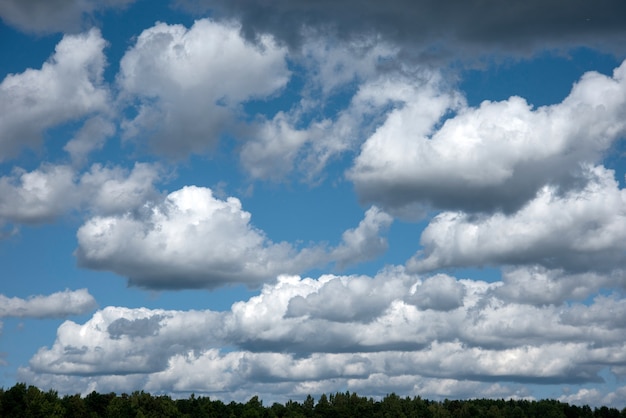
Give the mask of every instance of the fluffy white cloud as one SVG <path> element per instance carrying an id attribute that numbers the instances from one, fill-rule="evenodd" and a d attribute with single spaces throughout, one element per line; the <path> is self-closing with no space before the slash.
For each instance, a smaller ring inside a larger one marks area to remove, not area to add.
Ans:
<path id="1" fill-rule="evenodd" d="M 59 327 L 55 344 L 50 348 L 43 348 L 38 351 L 30 362 L 32 368 L 41 372 L 67 374 L 128 374 L 161 370 L 167 366 L 169 358 L 182 350 L 196 350 L 209 347 L 218 329 L 211 324 L 219 322 L 219 314 L 208 311 L 202 312 L 178 312 L 172 311 L 108 307 L 99 311 L 84 325 L 79 325 L 71 321 L 66 321 Z"/>
<path id="2" fill-rule="evenodd" d="M 393 300 L 402 299 L 405 295 L 409 278 L 405 276 L 395 277 L 381 275 L 373 280 L 364 276 L 334 276 L 328 275 L 307 284 L 311 285 L 311 292 L 301 293 L 290 298 L 285 313 L 285 317 L 304 317 L 315 320 L 319 319 L 342 323 L 350 323 L 354 322 L 367 323 L 380 316 L 390 305 Z"/>
<path id="3" fill-rule="evenodd" d="M 10 175 L 0 177 L 0 226 L 7 223 L 20 224 L 34 224 L 50 221 L 69 212 L 83 209 L 96 214 L 107 214 L 122 213 L 134 210 L 140 207 L 148 200 L 158 195 L 153 185 L 161 175 L 158 167 L 148 164 L 137 163 L 131 171 L 118 167 L 104 167 L 95 163 L 88 171 L 81 174 L 69 166 L 44 164 L 37 169 L 29 172 L 15 167 Z"/>
<path id="4" fill-rule="evenodd" d="M 58 329 L 56 342 L 49 348 L 43 347 L 31 360 L 31 369 L 41 373 L 95 375 L 105 373 L 127 374 L 146 373 L 155 386 L 157 381 L 179 391 L 200 390 L 206 392 L 223 390 L 244 380 L 254 382 L 300 382 L 339 378 L 367 379 L 374 375 L 434 377 L 444 379 L 468 378 L 479 382 L 501 377 L 514 381 L 557 382 L 586 382 L 600 380 L 597 373 L 605 366 L 622 367 L 626 364 L 623 314 L 626 310 L 623 299 L 599 297 L 589 304 L 537 306 L 506 303 L 498 298 L 494 290 L 507 284 L 489 284 L 436 276 L 423 280 L 395 268 L 374 278 L 325 276 L 317 280 L 282 276 L 275 285 L 266 285 L 258 296 L 233 304 L 230 311 L 172 311 L 110 307 L 98 312 L 83 326 L 68 320 Z M 456 305 L 433 296 L 436 281 L 457 288 L 461 300 Z M 215 371 L 222 379 L 203 379 L 200 371 L 190 376 L 186 369 L 205 370 L 207 377 Z M 237 348 L 223 351 L 224 346 Z"/>
<path id="5" fill-rule="evenodd" d="M 562 192 L 557 186 L 544 186 L 533 200 L 514 214 L 470 215 L 460 212 L 444 212 L 436 216 L 423 231 L 420 242 L 425 248 L 408 262 L 408 267 L 421 271 L 449 267 L 509 264 L 538 264 L 548 268 L 579 272 L 583 271 L 610 272 L 614 269 L 620 269 L 624 261 L 623 247 L 626 242 L 626 190 L 619 188 L 612 171 L 599 167 L 588 168 L 588 182 L 583 188 Z"/>
<path id="6" fill-rule="evenodd" d="M 58 44 L 53 55 L 39 70 L 29 69 L 19 74 L 9 74 L 0 84 L 0 162 L 16 155 L 22 147 L 37 147 L 45 130 L 68 121 L 76 120 L 88 114 L 100 111 L 106 112 L 109 99 L 109 92 L 102 79 L 105 62 L 103 51 L 105 44 L 98 29 L 94 29 L 79 35 L 66 35 Z"/>
<path id="7" fill-rule="evenodd" d="M 22 223 L 36 223 L 48 221 L 66 212 L 69 208 L 76 207 L 81 198 L 75 187 L 75 173 L 71 167 L 65 166 L 44 165 L 38 169 L 30 172 L 17 168 L 13 169 L 12 175 L 0 177 L 0 224 L 7 222 Z"/>
<path id="8" fill-rule="evenodd" d="M 135 0 L 58 0 L 54 1 L 46 0 L 5 0 L 0 5 L 0 17 L 7 23 L 27 32 L 40 32 L 75 31 L 81 29 L 86 17 L 99 10 L 123 7 Z"/>
<path id="9" fill-rule="evenodd" d="M 162 174 L 161 168 L 157 165 L 146 163 L 136 163 L 131 170 L 116 166 L 103 166 L 99 164 L 92 165 L 89 170 L 81 175 L 77 185 L 84 204 L 90 213 L 108 215 L 125 213 L 135 211 L 144 206 L 147 202 L 156 198 L 161 194 L 155 189 L 155 184 L 160 178 Z"/>
<path id="10" fill-rule="evenodd" d="M 173 311 L 109 307 L 97 312 L 83 326 L 68 320 L 59 327 L 54 345 L 40 349 L 31 360 L 29 369 L 22 369 L 21 375 L 38 382 L 70 380 L 66 388 L 82 382 L 105 388 L 112 374 L 127 375 L 133 384 L 154 392 L 204 393 L 214 397 L 226 392 L 233 397 L 250 397 L 252 393 L 266 393 L 268 398 L 327 392 L 336 384 L 355 390 L 383 394 L 396 387 L 407 393 L 440 396 L 528 396 L 521 383 L 595 383 L 601 380 L 599 373 L 609 367 L 615 374 L 626 366 L 625 302 L 620 296 L 598 297 L 588 304 L 534 305 L 506 302 L 498 297 L 498 291 L 509 284 L 458 280 L 442 275 L 424 278 L 408 274 L 400 267 L 382 272 L 374 278 L 362 276 L 323 276 L 316 280 L 282 275 L 274 285 L 265 285 L 260 294 L 244 301 L 234 303 L 229 311 Z M 490 383 L 496 378 L 515 382 L 508 387 Z M 449 292 L 438 290 L 437 283 L 442 284 Z M 446 299 L 443 293 L 456 295 Z"/>
<path id="11" fill-rule="evenodd" d="M 253 287 L 280 273 L 301 271 L 326 261 L 324 250 L 320 248 L 298 250 L 287 243 L 273 243 L 250 224 L 251 215 L 242 209 L 240 201 L 232 197 L 222 200 L 214 198 L 211 189 L 189 186 L 169 194 L 164 201 L 144 208 L 142 213 L 137 216 L 129 213 L 121 216 L 96 217 L 89 220 L 77 231 L 78 247 L 76 253 L 80 264 L 86 267 L 111 270 L 128 278 L 133 285 L 158 288 L 212 288 L 231 283 L 245 283 Z"/>
<path id="12" fill-rule="evenodd" d="M 403 106 L 391 112 L 385 122 L 364 144 L 349 173 L 362 200 L 376 203 L 386 210 L 398 210 L 415 204 L 468 211 L 500 211 L 511 212 L 520 208 L 547 184 L 554 184 L 564 191 L 580 184 L 580 163 L 596 163 L 610 146 L 626 134 L 626 123 L 623 116 L 626 106 L 626 61 L 610 77 L 591 72 L 584 75 L 561 103 L 535 109 L 519 96 L 500 102 L 484 102 L 477 108 L 469 108 L 432 82 L 413 88 L 403 99 Z"/>
<path id="13" fill-rule="evenodd" d="M 183 157 L 193 152 L 202 152 L 215 145 L 224 129 L 231 124 L 241 103 L 254 98 L 264 98 L 275 93 L 287 83 L 290 74 L 286 65 L 286 48 L 278 47 L 269 36 L 261 36 L 256 45 L 246 41 L 240 36 L 240 27 L 235 24 L 220 23 L 205 19 L 196 21 L 192 27 L 188 29 L 181 25 L 169 25 L 161 23 L 143 31 L 132 48 L 128 50 L 121 61 L 118 82 L 122 90 L 121 95 L 130 100 L 137 100 L 136 115 L 122 123 L 125 138 L 148 139 L 151 147 L 157 152 L 176 157 Z"/>
<path id="14" fill-rule="evenodd" d="M 72 315 L 78 315 L 86 313 L 92 310 L 96 307 L 96 302 L 92 295 L 85 289 L 74 290 L 76 291 L 67 290 L 47 295 L 40 295 L 32 296 L 27 299 L 13 297 L 11 298 L 4 295 L 0 294 L 0 318 L 6 317 L 25 318 L 63 318 Z"/>
<path id="15" fill-rule="evenodd" d="M 386 240 L 379 235 L 384 233 L 392 221 L 391 217 L 375 208 L 368 210 L 358 227 L 344 232 L 341 244 L 332 250 L 320 245 L 298 248 L 286 242 L 274 243 L 251 224 L 251 214 L 243 210 L 238 198 L 229 197 L 224 200 L 214 197 L 212 189 L 188 186 L 171 193 L 162 200 L 147 202 L 140 210 L 109 216 L 97 216 L 88 220 L 77 232 L 78 244 L 76 255 L 81 266 L 96 269 L 109 270 L 128 278 L 130 284 L 147 288 L 214 288 L 230 284 L 242 283 L 254 287 L 274 279 L 277 275 L 297 273 L 334 262 L 342 266 L 372 259 L 386 250 Z M 111 191 L 103 196 L 103 202 L 119 202 L 119 199 L 110 199 Z M 100 190 L 107 191 L 105 183 Z"/>

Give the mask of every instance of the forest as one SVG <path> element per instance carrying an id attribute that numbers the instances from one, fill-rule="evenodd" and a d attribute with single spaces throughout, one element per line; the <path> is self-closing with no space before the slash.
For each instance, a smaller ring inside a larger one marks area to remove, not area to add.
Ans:
<path id="1" fill-rule="evenodd" d="M 205 397 L 192 395 L 185 399 L 173 399 L 166 395 L 154 396 L 139 390 L 131 394 L 99 393 L 94 391 L 87 395 L 65 395 L 60 397 L 55 390 L 43 391 L 34 386 L 19 383 L 8 389 L 0 389 L 0 417 L 44 417 L 48 418 L 61 417 L 212 417 L 218 418 L 243 417 L 249 418 L 254 417 L 335 417 L 384 418 L 409 417 L 441 418 L 445 417 L 518 418 L 574 418 L 578 417 L 591 418 L 626 418 L 626 407 L 621 410 L 614 408 L 570 405 L 556 400 L 513 400 L 481 399 L 432 401 L 416 397 L 401 397 L 392 393 L 379 400 L 360 396 L 350 392 L 321 395 L 317 401 L 310 394 L 301 402 L 289 400 L 285 404 L 275 403 L 267 407 L 256 395 L 244 403 L 231 402 L 227 403 Z"/>

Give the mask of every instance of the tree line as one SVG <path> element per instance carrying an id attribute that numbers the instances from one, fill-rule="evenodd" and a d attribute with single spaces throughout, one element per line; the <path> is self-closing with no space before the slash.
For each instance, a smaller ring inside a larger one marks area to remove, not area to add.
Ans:
<path id="1" fill-rule="evenodd" d="M 105 417 L 131 417 L 135 418 L 152 417 L 174 417 L 187 418 L 204 417 L 227 418 L 278 418 L 282 417 L 305 418 L 327 417 L 342 418 L 346 417 L 373 418 L 477 418 L 626 418 L 626 407 L 620 411 L 615 408 L 570 405 L 556 400 L 524 400 L 482 399 L 433 401 L 416 397 L 401 397 L 393 393 L 380 400 L 359 396 L 355 393 L 322 394 L 317 401 L 310 395 L 300 402 L 290 400 L 283 404 L 274 402 L 271 406 L 264 406 L 258 396 L 254 396 L 245 403 L 232 402 L 228 403 L 192 394 L 188 399 L 173 399 L 166 395 L 154 396 L 140 390 L 131 394 L 99 393 L 94 391 L 84 397 L 77 394 L 61 396 L 55 390 L 43 391 L 34 386 L 19 383 L 6 390 L 0 387 L 0 417 L 42 417 L 49 418 L 74 417 L 78 418 Z"/>

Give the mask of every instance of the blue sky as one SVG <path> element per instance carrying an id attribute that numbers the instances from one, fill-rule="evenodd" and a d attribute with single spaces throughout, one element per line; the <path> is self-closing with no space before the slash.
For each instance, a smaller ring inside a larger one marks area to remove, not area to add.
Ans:
<path id="1" fill-rule="evenodd" d="M 529 1 L 517 6 L 500 2 L 363 1 L 355 2 L 189 0 L 156 3 L 143 0 L 76 1 L 10 0 L 0 4 L 0 387 L 23 382 L 68 393 L 147 391 L 185 397 L 192 392 L 226 400 L 246 400 L 258 394 L 266 403 L 348 390 L 368 397 L 390 393 L 431 398 L 555 398 L 576 404 L 626 406 L 626 298 L 626 201 L 623 140 L 626 136 L 626 28 L 624 4 L 617 0 L 596 4 L 575 0 L 565 10 L 559 1 Z"/>

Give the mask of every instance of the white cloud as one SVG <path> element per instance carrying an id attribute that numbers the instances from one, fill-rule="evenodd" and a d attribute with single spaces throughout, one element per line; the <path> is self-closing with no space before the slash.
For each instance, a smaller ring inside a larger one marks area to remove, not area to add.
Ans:
<path id="1" fill-rule="evenodd" d="M 316 286 L 311 293 L 292 296 L 288 302 L 285 317 L 305 317 L 309 319 L 320 319 L 343 323 L 349 323 L 354 322 L 367 323 L 380 316 L 389 306 L 393 300 L 403 299 L 406 288 L 406 281 L 409 277 L 392 278 L 385 275 L 381 275 L 373 280 L 363 276 L 335 276 L 327 275 L 310 284 Z"/>
<path id="2" fill-rule="evenodd" d="M 446 267 L 510 264 L 538 264 L 548 268 L 579 272 L 587 271 L 605 273 L 621 267 L 624 261 L 623 248 L 626 241 L 626 191 L 619 188 L 612 171 L 599 167 L 587 168 L 588 183 L 581 189 L 575 189 L 564 193 L 555 186 L 544 186 L 533 200 L 514 214 L 470 215 L 460 212 L 444 212 L 436 216 L 423 231 L 420 242 L 424 248 L 407 263 L 410 268 L 422 271 Z"/>
<path id="3" fill-rule="evenodd" d="M 155 189 L 155 184 L 161 177 L 162 171 L 158 165 L 146 163 L 136 163 L 131 170 L 116 166 L 103 166 L 99 164 L 92 165 L 89 171 L 83 173 L 77 186 L 83 199 L 83 203 L 92 214 L 119 214 L 137 210 L 153 199 L 157 198 L 161 194 Z"/>
<path id="4" fill-rule="evenodd" d="M 169 194 L 162 202 L 146 206 L 140 215 L 125 214 L 121 216 L 93 217 L 77 231 L 78 247 L 76 254 L 80 265 L 91 268 L 111 270 L 128 278 L 133 285 L 157 288 L 212 288 L 232 283 L 244 283 L 250 286 L 256 286 L 280 273 L 301 271 L 327 261 L 324 250 L 320 248 L 298 250 L 287 243 L 273 243 L 250 224 L 251 215 L 242 209 L 240 201 L 232 197 L 222 200 L 214 198 L 211 189 L 189 186 Z"/>
<path id="5" fill-rule="evenodd" d="M 278 47 L 269 36 L 259 37 L 257 46 L 246 41 L 240 36 L 240 27 L 235 24 L 220 23 L 204 19 L 196 21 L 190 30 L 181 25 L 169 25 L 161 23 L 143 31 L 132 48 L 128 50 L 121 61 L 118 82 L 122 90 L 122 97 L 140 102 L 135 108 L 137 115 L 121 123 L 125 138 L 147 139 L 154 151 L 175 157 L 183 157 L 191 153 L 203 152 L 216 144 L 221 134 L 233 121 L 240 105 L 247 100 L 267 97 L 275 93 L 287 83 L 290 74 L 286 65 L 286 48 Z"/>
<path id="6" fill-rule="evenodd" d="M 200 312 L 191 311 L 186 312 L 108 307 L 95 313 L 92 318 L 83 325 L 79 325 L 71 321 L 65 321 L 58 329 L 55 344 L 49 348 L 41 348 L 30 361 L 31 368 L 46 373 L 87 375 L 92 374 L 128 374 L 152 372 L 166 368 L 169 358 L 182 350 L 192 350 L 207 349 L 220 330 L 211 324 L 219 321 L 219 314 L 208 311 Z M 150 323 L 149 332 L 145 328 Z"/>
<path id="7" fill-rule="evenodd" d="M 475 212 L 502 210 L 509 212 L 519 209 L 548 183 L 566 190 L 577 186 L 580 181 L 580 164 L 597 162 L 611 145 L 626 134 L 626 122 L 622 116 L 626 108 L 626 62 L 615 70 L 612 77 L 592 72 L 585 74 L 561 103 L 535 109 L 519 96 L 500 102 L 484 102 L 477 108 L 469 108 L 452 93 L 431 82 L 418 86 L 410 86 L 403 100 L 404 105 L 391 112 L 384 123 L 364 144 L 349 174 L 361 199 L 378 204 L 385 210 L 400 211 L 407 206 L 416 205 Z"/>
<path id="8" fill-rule="evenodd" d="M 54 345 L 40 349 L 20 373 L 36 381 L 69 379 L 74 386 L 78 381 L 106 388 L 111 374 L 128 375 L 131 381 L 152 392 L 204 393 L 213 396 L 251 397 L 251 393 L 266 393 L 270 397 L 327 392 L 336 384 L 383 395 L 396 386 L 404 392 L 456 397 L 483 394 L 487 396 L 524 397 L 523 383 L 560 383 L 593 385 L 601 380 L 599 373 L 609 367 L 617 372 L 626 366 L 623 312 L 626 305 L 618 296 L 596 298 L 589 305 L 569 304 L 537 306 L 506 302 L 498 298 L 496 290 L 507 286 L 506 282 L 490 284 L 441 276 L 421 278 L 395 267 L 372 278 L 361 276 L 323 276 L 316 280 L 282 275 L 274 285 L 265 285 L 260 294 L 244 301 L 234 303 L 229 311 L 173 311 L 109 307 L 97 312 L 83 326 L 68 320 L 59 327 Z M 444 299 L 437 292 L 437 282 L 452 290 L 454 298 Z M 514 382 L 508 387 L 490 383 L 496 378 Z M 606 306 L 614 315 L 605 314 Z"/>
<path id="9" fill-rule="evenodd" d="M 81 198 L 75 187 L 75 172 L 67 166 L 42 165 L 39 169 L 29 172 L 15 167 L 10 176 L 0 177 L 0 224 L 7 222 L 22 223 L 38 223 L 50 220 L 66 212 L 69 208 L 76 207 Z"/>
<path id="10" fill-rule="evenodd" d="M 5 0 L 0 5 L 0 17 L 7 23 L 27 32 L 47 33 L 61 31 L 75 31 L 81 29 L 87 17 L 97 11 L 109 8 L 119 8 L 131 3 L 135 0 L 58 0 L 54 1 L 48 0 Z"/>
<path id="11" fill-rule="evenodd" d="M 132 285 L 155 289 L 210 288 L 241 283 L 254 287 L 275 279 L 276 275 L 299 273 L 334 262 L 342 266 L 372 259 L 386 250 L 386 240 L 380 236 L 392 221 L 391 217 L 375 208 L 368 210 L 358 227 L 344 232 L 341 244 L 332 250 L 317 244 L 300 249 L 286 242 L 274 243 L 251 223 L 251 214 L 243 210 L 238 198 L 229 197 L 224 200 L 214 197 L 212 189 L 188 186 L 171 193 L 161 200 L 146 202 L 138 211 L 92 217 L 77 231 L 78 245 L 76 255 L 81 266 L 96 269 L 109 270 L 126 277 Z M 110 190 L 97 205 L 102 210 L 106 202 L 120 202 L 119 198 L 112 199 Z M 104 182 L 100 187 L 101 193 L 109 191 Z"/>
<path id="12" fill-rule="evenodd" d="M 0 162 L 18 154 L 22 147 L 38 147 L 45 130 L 66 122 L 76 120 L 89 114 L 100 111 L 105 112 L 109 101 L 109 93 L 102 80 L 105 61 L 103 50 L 105 43 L 97 29 L 93 29 L 88 32 L 78 35 L 67 35 L 57 44 L 54 55 L 39 70 L 29 69 L 19 74 L 9 74 L 0 84 Z"/>
<path id="13" fill-rule="evenodd" d="M 158 195 L 153 185 L 161 175 L 157 166 L 137 162 L 131 171 L 120 167 L 104 167 L 95 163 L 88 171 L 81 174 L 69 166 L 44 164 L 37 169 L 29 172 L 15 167 L 11 175 L 0 177 L 0 226 L 7 223 L 20 224 L 34 224 L 48 222 L 73 211 L 85 210 L 90 213 L 99 214 L 125 213 L 143 206 L 146 201 Z"/>
<path id="14" fill-rule="evenodd" d="M 92 310 L 96 307 L 96 302 L 92 295 L 85 289 L 81 289 L 73 291 L 67 289 L 61 292 L 57 292 L 49 295 L 37 295 L 24 299 L 15 297 L 11 298 L 4 295 L 0 294 L 0 318 L 12 317 L 17 318 L 61 318 L 73 315 L 80 315 L 88 312 Z"/>

